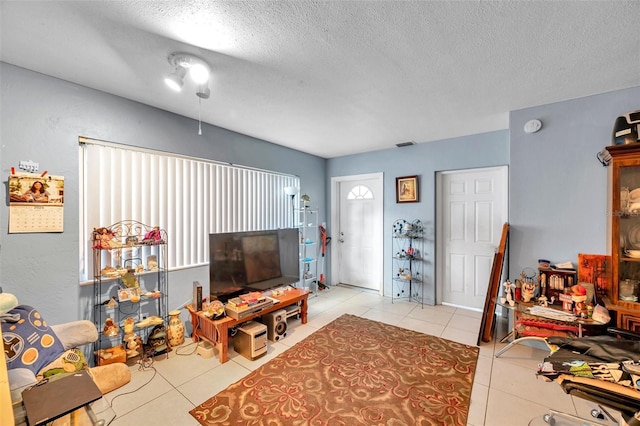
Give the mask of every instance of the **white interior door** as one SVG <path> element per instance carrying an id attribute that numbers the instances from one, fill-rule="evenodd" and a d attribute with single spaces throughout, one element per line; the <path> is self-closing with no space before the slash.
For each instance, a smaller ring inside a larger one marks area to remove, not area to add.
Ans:
<path id="1" fill-rule="evenodd" d="M 333 228 L 332 237 L 332 284 L 341 283 L 376 290 L 382 292 L 382 252 L 383 243 L 382 239 L 383 219 L 383 174 L 375 174 L 336 178 L 332 178 L 332 196 L 334 209 L 332 215 Z"/>
<path id="2" fill-rule="evenodd" d="M 508 221 L 508 194 L 507 190 L 508 170 L 506 166 L 502 167 L 446 172 L 439 173 L 437 178 L 438 192 L 437 201 L 439 215 L 436 240 L 438 246 L 437 293 L 441 295 L 439 303 L 479 309 L 483 309 L 494 254 L 500 241 L 503 224 Z"/>

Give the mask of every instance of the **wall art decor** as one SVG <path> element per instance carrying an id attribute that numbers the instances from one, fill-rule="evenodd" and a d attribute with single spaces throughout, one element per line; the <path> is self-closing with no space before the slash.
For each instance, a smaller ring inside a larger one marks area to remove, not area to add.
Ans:
<path id="1" fill-rule="evenodd" d="M 399 203 L 419 202 L 418 179 L 418 175 L 414 175 L 410 176 L 398 177 L 396 179 L 396 202 Z"/>

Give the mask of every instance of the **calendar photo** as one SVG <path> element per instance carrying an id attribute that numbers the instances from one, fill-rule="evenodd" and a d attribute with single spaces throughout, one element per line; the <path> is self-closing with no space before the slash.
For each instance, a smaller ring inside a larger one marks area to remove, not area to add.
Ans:
<path id="1" fill-rule="evenodd" d="M 17 173 L 9 175 L 9 197 L 10 201 L 9 216 L 9 233 L 56 232 L 63 232 L 64 181 L 63 176 L 43 175 L 31 173 Z"/>

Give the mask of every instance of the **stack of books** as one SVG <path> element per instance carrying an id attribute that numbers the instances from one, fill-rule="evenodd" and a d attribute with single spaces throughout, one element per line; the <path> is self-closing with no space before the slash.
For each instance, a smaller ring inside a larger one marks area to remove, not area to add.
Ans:
<path id="1" fill-rule="evenodd" d="M 273 304 L 273 300 L 260 292 L 252 292 L 250 293 L 244 294 L 229 300 L 225 306 L 226 314 L 235 319 L 241 319 Z"/>
<path id="2" fill-rule="evenodd" d="M 248 303 L 249 306 L 251 306 L 261 302 L 265 300 L 267 298 L 266 297 L 263 293 L 256 291 L 241 295 L 238 297 L 244 302 Z"/>
<path id="3" fill-rule="evenodd" d="M 248 302 L 244 301 L 239 297 L 235 297 L 233 298 L 228 300 L 226 307 L 232 309 L 236 311 L 240 311 L 248 308 L 249 306 Z"/>

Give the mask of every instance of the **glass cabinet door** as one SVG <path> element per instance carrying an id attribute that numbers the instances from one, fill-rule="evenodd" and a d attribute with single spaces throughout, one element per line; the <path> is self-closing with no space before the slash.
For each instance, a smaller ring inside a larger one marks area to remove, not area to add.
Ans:
<path id="1" fill-rule="evenodd" d="M 638 304 L 640 276 L 640 150 L 625 150 L 624 154 L 619 157 L 614 157 L 613 166 L 612 209 L 612 251 L 613 271 L 611 297 L 613 303 L 634 309 L 640 309 L 640 304 Z M 629 155 L 634 151 L 636 155 Z"/>

